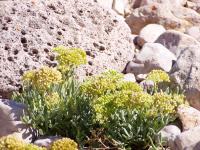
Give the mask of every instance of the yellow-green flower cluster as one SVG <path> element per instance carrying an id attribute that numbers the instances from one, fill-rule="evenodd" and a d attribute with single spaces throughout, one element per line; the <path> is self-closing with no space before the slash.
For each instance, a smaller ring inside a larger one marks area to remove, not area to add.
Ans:
<path id="1" fill-rule="evenodd" d="M 62 139 L 55 141 L 52 145 L 50 149 L 51 150 L 78 150 L 78 146 L 77 143 L 72 140 L 68 138 L 62 138 Z"/>
<path id="2" fill-rule="evenodd" d="M 129 104 L 132 93 L 131 91 L 120 91 L 112 94 L 103 95 L 93 102 L 93 107 L 95 111 L 96 115 L 96 119 L 101 123 L 104 123 L 112 113 L 113 114 L 117 109 L 122 108 L 126 108 L 128 109 L 130 102 Z"/>
<path id="3" fill-rule="evenodd" d="M 168 94 L 163 92 L 155 93 L 152 95 L 149 94 L 145 92 L 139 92 L 137 93 L 133 93 L 130 105 L 132 105 L 132 108 L 134 108 L 138 110 L 139 111 L 143 111 L 146 115 L 148 117 L 154 117 L 160 115 L 165 116 L 170 115 L 174 115 L 176 111 L 176 109 L 179 105 L 184 104 L 185 98 L 183 95 L 175 94 Z"/>
<path id="4" fill-rule="evenodd" d="M 173 94 L 169 94 L 162 92 L 158 93 L 156 93 L 153 95 L 154 101 L 154 107 L 157 108 L 157 113 L 162 113 L 160 114 L 167 115 L 174 114 L 176 112 L 176 108 L 179 106 L 177 105 L 184 104 L 185 99 L 184 101 L 184 98 L 186 98 L 182 95 Z"/>
<path id="5" fill-rule="evenodd" d="M 98 97 L 105 94 L 113 91 L 116 90 L 117 86 L 117 84 L 123 77 L 123 75 L 114 70 L 110 70 L 101 74 L 90 78 L 82 84 L 81 88 L 83 92 L 88 94 L 94 97 Z"/>
<path id="6" fill-rule="evenodd" d="M 127 91 L 138 92 L 142 92 L 143 91 L 142 87 L 138 84 L 133 82 L 126 81 L 122 81 L 118 83 L 117 86 L 117 90 L 122 91 Z"/>
<path id="7" fill-rule="evenodd" d="M 174 112 L 175 110 L 174 102 L 172 100 L 171 95 L 169 95 L 165 93 L 161 92 L 162 93 L 155 93 L 153 97 L 154 97 L 154 107 L 159 108 L 159 110 L 156 110 L 160 113 L 165 114 L 170 114 Z"/>
<path id="8" fill-rule="evenodd" d="M 62 74 L 55 68 L 45 67 L 43 67 L 37 70 L 34 70 L 28 71 L 23 75 L 22 80 L 23 78 L 23 82 L 26 86 L 27 83 L 34 87 L 35 87 L 40 90 L 45 90 L 51 86 L 53 84 L 57 84 L 61 82 L 62 80 Z"/>
<path id="9" fill-rule="evenodd" d="M 0 138 L 0 150 L 45 150 L 45 148 L 42 148 L 32 144 L 27 144 L 22 141 L 18 139 L 14 135 L 11 135 L 7 136 Z"/>
<path id="10" fill-rule="evenodd" d="M 55 107 L 59 104 L 61 100 L 59 94 L 57 92 L 53 92 L 51 93 L 46 95 L 45 99 L 45 103 L 46 103 L 48 109 L 50 110 L 51 108 Z"/>
<path id="11" fill-rule="evenodd" d="M 63 72 L 69 71 L 71 68 L 76 67 L 82 64 L 86 64 L 87 60 L 86 62 L 86 54 L 84 50 L 77 48 L 67 48 L 63 46 L 59 46 L 53 49 L 58 55 L 56 56 L 56 60 L 57 60 L 59 64 L 58 63 L 58 68 Z"/>
<path id="12" fill-rule="evenodd" d="M 146 80 L 150 80 L 154 81 L 154 83 L 166 82 L 170 82 L 170 80 L 169 75 L 165 72 L 161 70 L 154 70 L 150 72 L 147 77 Z"/>
<path id="13" fill-rule="evenodd" d="M 8 137 L 4 137 L 0 138 L 0 150 L 23 150 L 25 147 L 23 142 L 19 140 L 14 136 L 6 136 Z"/>
<path id="14" fill-rule="evenodd" d="M 136 94 L 136 92 L 132 94 L 132 96 L 130 106 L 131 104 L 133 109 L 134 108 L 138 109 L 142 111 L 144 109 L 151 109 L 152 105 L 154 102 L 152 95 L 149 94 L 145 92 L 137 92 Z"/>
<path id="15" fill-rule="evenodd" d="M 123 77 L 122 74 L 112 70 L 109 71 L 94 77 L 91 77 L 90 79 L 83 83 L 82 88 L 83 92 L 84 92 L 95 97 L 92 105 L 94 109 L 96 114 L 96 118 L 100 123 L 104 123 L 116 110 L 121 109 L 135 109 L 144 113 L 147 117 L 151 116 L 164 115 L 169 115 L 174 113 L 177 106 L 184 103 L 184 97 L 181 95 L 169 94 L 161 92 L 159 94 L 156 90 L 153 95 L 143 91 L 143 89 L 137 83 L 122 81 Z M 164 71 L 158 70 L 154 70 L 148 75 L 147 79 L 152 80 L 156 83 L 163 82 L 170 82 L 169 77 Z"/>

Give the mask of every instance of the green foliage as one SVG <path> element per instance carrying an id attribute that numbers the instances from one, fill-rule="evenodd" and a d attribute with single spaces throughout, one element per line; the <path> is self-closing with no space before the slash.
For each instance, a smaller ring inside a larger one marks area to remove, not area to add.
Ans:
<path id="1" fill-rule="evenodd" d="M 27 144 L 20 140 L 16 137 L 14 135 L 11 135 L 7 136 L 0 138 L 0 150 L 45 150 L 45 148 L 42 148 L 32 144 Z"/>
<path id="2" fill-rule="evenodd" d="M 22 77 L 24 85 L 23 88 L 22 93 L 14 93 L 12 98 L 17 101 L 23 103 L 27 106 L 27 112 L 24 112 L 23 121 L 27 124 L 32 125 L 38 132 L 38 136 L 43 135 L 59 135 L 65 137 L 69 137 L 81 143 L 89 134 L 91 129 L 93 125 L 93 110 L 90 104 L 91 98 L 86 96 L 80 90 L 79 84 L 74 78 L 73 74 L 69 71 L 60 73 L 56 68 L 43 67 L 37 70 L 29 71 Z M 79 55 L 78 59 L 84 59 L 85 55 L 78 49 L 75 50 L 71 50 L 74 52 L 69 51 L 72 56 L 73 54 L 73 58 Z M 71 65 L 75 62 L 74 66 L 82 63 L 74 60 L 68 63 L 63 62 L 62 65 Z M 60 54 L 65 56 L 65 52 L 57 50 Z M 58 55 L 57 57 L 61 59 Z M 64 48 L 60 50 L 64 50 Z M 72 70 L 75 68 L 71 68 Z M 77 52 L 78 54 L 74 53 Z"/>
<path id="3" fill-rule="evenodd" d="M 93 97 L 92 105 L 95 111 L 95 117 L 105 131 L 105 134 L 119 143 L 124 147 L 138 146 L 142 149 L 150 146 L 151 142 L 155 140 L 154 137 L 157 132 L 171 121 L 175 119 L 176 107 L 180 104 L 184 104 L 184 96 L 179 94 L 171 93 L 164 92 L 156 87 L 153 92 L 148 93 L 143 91 L 141 87 L 136 83 L 126 82 L 122 80 L 123 76 L 119 73 L 111 71 L 112 72 L 107 72 L 102 74 L 91 78 L 82 84 L 81 88 L 82 90 Z M 148 80 L 153 80 L 156 84 L 163 82 L 169 82 L 169 76 L 161 70 L 156 70 L 151 72 L 148 76 Z"/>
<path id="4" fill-rule="evenodd" d="M 168 82 L 170 82 L 169 77 L 166 73 L 160 70 L 154 70 L 147 76 L 147 80 L 151 80 L 155 82 L 155 87 L 153 92 L 143 91 L 139 84 L 122 80 L 124 75 L 113 70 L 110 70 L 99 75 L 91 77 L 85 81 L 80 85 L 75 79 L 73 73 L 74 70 L 77 66 L 86 62 L 86 56 L 85 52 L 79 49 L 68 49 L 64 47 L 58 47 L 53 50 L 57 53 L 56 59 L 59 63 L 57 68 L 42 67 L 40 69 L 29 71 L 22 76 L 23 82 L 23 89 L 22 93 L 15 93 L 12 98 L 27 105 L 27 110 L 22 118 L 24 122 L 33 126 L 38 132 L 38 136 L 43 135 L 59 135 L 63 137 L 68 137 L 75 140 L 79 144 L 79 148 L 85 146 L 85 141 L 89 146 L 102 145 L 104 149 L 107 145 L 114 145 L 112 147 L 144 149 L 154 144 L 157 132 L 175 118 L 177 106 L 184 103 L 184 97 L 183 95 L 171 92 L 163 92 L 163 90 L 159 88 L 158 84 Z M 55 142 L 52 146 L 52 150 L 57 149 L 63 149 L 67 147 L 71 149 L 77 149 L 77 144 L 73 141 L 67 138 Z M 34 150 L 35 146 L 28 145 Z M 90 139 L 95 136 L 94 140 Z"/>
<path id="5" fill-rule="evenodd" d="M 104 95 L 100 97 L 96 100 L 93 102 L 93 106 L 96 113 L 96 118 L 101 124 L 107 121 L 110 115 L 114 113 L 117 109 L 122 108 L 127 108 L 128 110 L 129 100 L 130 98 L 132 93 L 128 91 L 122 91 L 120 92 L 115 92 L 114 94 L 110 94 Z"/>
<path id="6" fill-rule="evenodd" d="M 59 140 L 57 140 L 54 142 L 53 143 L 51 146 L 50 150 L 78 150 L 78 146 L 77 143 L 72 140 L 68 138 L 63 138 Z"/>
<path id="7" fill-rule="evenodd" d="M 108 117 L 118 109 L 121 108 L 128 108 L 129 102 L 130 102 L 130 98 L 133 92 L 141 92 L 142 88 L 136 83 L 131 82 L 123 81 L 123 74 L 119 73 L 118 72 L 113 70 L 108 71 L 101 74 L 90 78 L 81 85 L 81 87 L 82 91 L 92 97 L 93 97 L 93 101 L 92 104 L 94 109 L 96 113 L 96 120 L 101 123 L 107 121 Z"/>
<path id="8" fill-rule="evenodd" d="M 147 117 L 146 114 L 147 110 L 143 109 L 143 111 L 139 111 L 134 109 L 130 110 L 124 109 L 119 109 L 113 114 L 111 116 L 108 123 L 106 123 L 107 127 L 107 131 L 106 132 L 107 136 L 112 138 L 117 141 L 118 141 L 119 145 L 119 146 L 137 150 L 140 149 L 144 149 L 148 148 L 151 144 L 151 140 L 149 139 L 154 139 L 157 132 L 170 121 L 168 117 L 166 116 Z"/>
<path id="9" fill-rule="evenodd" d="M 78 141 L 82 141 L 90 131 L 92 126 L 92 117 L 93 113 L 90 104 L 91 99 L 80 92 L 79 87 L 75 81 L 72 77 L 67 80 L 57 85 L 51 86 L 47 91 L 42 93 L 36 89 L 28 90 L 30 89 L 23 89 L 23 93 L 16 93 L 13 97 L 14 99 L 27 105 L 27 112 L 28 113 L 24 114 L 23 121 L 28 124 L 32 125 L 33 127 L 39 131 L 38 135 L 60 135 L 65 137 L 69 137 Z"/>

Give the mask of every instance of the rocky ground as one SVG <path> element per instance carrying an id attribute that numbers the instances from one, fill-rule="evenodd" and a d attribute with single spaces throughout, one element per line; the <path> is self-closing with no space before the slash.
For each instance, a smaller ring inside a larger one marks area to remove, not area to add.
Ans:
<path id="1" fill-rule="evenodd" d="M 81 80 L 88 76 L 103 72 L 108 69 L 113 69 L 127 74 L 127 78 L 139 82 L 143 81 L 148 73 L 154 69 L 161 69 L 167 72 L 175 83 L 182 88 L 191 107 L 181 107 L 178 111 L 179 117 L 182 123 L 182 130 L 175 126 L 168 126 L 161 131 L 163 136 L 167 139 L 167 145 L 173 150 L 200 150 L 200 87 L 200 0 L 81 0 L 0 0 L 0 95 L 2 99 L 0 99 L 0 137 L 14 132 L 18 133 L 20 137 L 30 142 L 33 137 L 29 128 L 20 121 L 20 116 L 24 106 L 7 100 L 13 91 L 19 90 L 21 86 L 20 80 L 21 76 L 25 71 L 37 68 L 43 65 L 56 66 L 55 57 L 51 50 L 54 46 L 63 45 L 70 47 L 79 47 L 85 50 L 88 58 L 88 63 L 77 70 L 77 77 Z M 49 139 L 34 142 L 42 144 L 48 143 L 56 137 L 52 137 Z"/>

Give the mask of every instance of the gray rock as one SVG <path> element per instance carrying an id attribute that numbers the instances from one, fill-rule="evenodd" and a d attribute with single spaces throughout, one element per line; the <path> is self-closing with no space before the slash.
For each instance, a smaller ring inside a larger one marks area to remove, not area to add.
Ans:
<path id="1" fill-rule="evenodd" d="M 172 65 L 172 61 L 176 61 L 176 58 L 174 54 L 169 51 L 169 50 L 162 45 L 158 43 L 146 43 L 143 47 L 141 51 L 136 57 L 136 61 L 141 63 L 144 64 L 145 68 L 145 73 L 147 73 L 154 69 L 162 69 L 167 72 L 169 72 L 171 69 Z"/>
<path id="2" fill-rule="evenodd" d="M 169 5 L 162 4 L 158 3 L 151 3 L 153 4 L 146 5 L 138 8 L 134 10 L 133 11 L 126 19 L 126 21 L 129 26 L 130 27 L 133 34 L 139 34 L 140 30 L 145 26 L 149 24 L 159 24 L 163 25 L 166 29 L 176 29 L 183 30 L 189 24 L 188 21 L 181 19 L 177 18 L 172 12 L 172 7 Z"/>
<path id="3" fill-rule="evenodd" d="M 124 73 L 132 73 L 136 76 L 139 74 L 144 74 L 145 72 L 145 68 L 144 64 L 142 64 L 136 63 L 132 61 L 130 62 L 126 65 L 125 71 L 124 69 Z"/>
<path id="4" fill-rule="evenodd" d="M 137 54 L 135 59 L 134 62 L 129 62 L 131 63 L 127 64 L 125 71 L 127 73 L 132 73 L 136 76 L 139 74 L 146 74 L 155 69 L 161 69 L 167 72 L 168 72 L 171 70 L 173 61 L 176 61 L 176 59 L 175 55 L 162 45 L 158 43 L 145 43 L 139 54 Z"/>
<path id="5" fill-rule="evenodd" d="M 34 133 L 33 129 L 23 123 L 20 118 L 22 117 L 22 114 L 25 109 L 25 107 L 24 105 L 11 100 L 1 99 L 0 100 L 0 137 L 9 135 L 10 134 L 14 134 L 19 138 L 25 141 L 26 142 L 30 142 L 32 141 L 34 137 Z"/>
<path id="6" fill-rule="evenodd" d="M 17 0 L 13 1 L 4 1 L 0 3 L 0 65 L 0 94 L 4 97 L 9 97 L 9 93 L 20 88 L 20 77 L 25 71 L 40 67 L 42 65 L 55 66 L 54 55 L 51 51 L 52 47 L 59 45 L 63 45 L 67 47 L 75 47 L 84 49 L 87 53 L 88 57 L 88 61 L 93 62 L 78 68 L 77 73 L 79 79 L 83 79 L 86 76 L 102 72 L 108 69 L 115 69 L 119 71 L 123 70 L 127 62 L 132 60 L 134 56 L 134 46 L 131 39 L 131 31 L 125 22 L 113 11 L 109 11 L 109 9 L 105 9 L 93 0 L 86 0 L 82 1 L 78 0 L 42 0 L 38 1 L 26 0 Z"/>
<path id="7" fill-rule="evenodd" d="M 169 4 L 163 3 L 159 3 L 155 2 L 148 5 L 143 6 L 133 10 L 132 12 L 126 19 L 127 24 L 129 25 L 133 34 L 138 34 L 142 28 L 148 24 L 153 24 L 151 23 L 159 24 L 163 25 L 166 29 L 175 29 L 181 31 L 185 31 L 186 28 L 189 27 L 196 25 L 199 25 L 200 21 L 200 14 L 193 10 L 182 6 L 173 5 L 169 5 L 173 2 L 169 2 Z"/>
<path id="8" fill-rule="evenodd" d="M 196 127 L 194 128 L 189 130 L 181 133 L 180 135 L 176 136 L 176 138 L 174 142 L 175 147 L 171 147 L 171 150 L 199 150 L 200 148 L 200 135 L 199 137 L 200 131 L 200 127 Z"/>
<path id="9" fill-rule="evenodd" d="M 186 34 L 182 33 L 178 31 L 173 30 L 169 30 L 167 31 L 159 36 L 159 37 L 155 42 L 155 43 L 159 43 L 163 45 L 167 48 L 178 57 L 181 51 L 183 50 L 190 45 L 198 45 L 200 44 L 197 40 L 190 36 Z"/>
<path id="10" fill-rule="evenodd" d="M 182 89 L 184 89 L 186 97 L 190 104 L 190 105 L 199 110 L 200 110 L 200 80 L 199 76 L 200 72 L 200 53 L 199 48 L 200 50 L 200 45 L 189 46 L 183 49 L 180 53 L 176 62 L 173 66 L 172 70 L 170 72 L 170 76 L 171 76 L 173 81 L 179 85 Z"/>
<path id="11" fill-rule="evenodd" d="M 168 146 L 172 147 L 173 145 L 173 143 L 176 137 L 177 136 L 181 134 L 181 131 L 177 126 L 173 125 L 168 125 L 166 126 L 162 129 L 159 131 L 158 135 L 160 135 L 161 140 L 162 138 L 163 146 Z"/>
<path id="12" fill-rule="evenodd" d="M 139 36 L 145 40 L 146 41 L 150 43 L 152 42 L 152 43 L 156 40 L 157 40 L 158 37 L 166 31 L 164 27 L 160 25 L 156 24 L 151 24 L 147 25 L 143 28 L 142 29 L 140 32 Z"/>
<path id="13" fill-rule="evenodd" d="M 186 34 L 190 35 L 191 36 L 197 40 L 200 41 L 200 27 L 198 26 L 194 26 L 186 30 Z"/>
<path id="14" fill-rule="evenodd" d="M 200 111 L 198 111 L 198 110 L 194 108 L 189 106 L 186 106 L 182 105 L 184 106 L 179 106 L 177 110 L 177 113 L 182 124 L 183 131 L 185 131 L 191 129 L 195 127 L 200 126 Z"/>

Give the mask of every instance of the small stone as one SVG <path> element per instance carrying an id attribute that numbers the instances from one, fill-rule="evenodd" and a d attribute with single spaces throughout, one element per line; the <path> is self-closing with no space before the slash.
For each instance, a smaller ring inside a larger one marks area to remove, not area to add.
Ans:
<path id="1" fill-rule="evenodd" d="M 136 36 L 133 41 L 134 45 L 135 43 L 136 48 L 141 49 L 146 42 L 147 41 L 143 40 L 145 39 L 139 36 Z"/>
<path id="2" fill-rule="evenodd" d="M 149 80 L 145 80 L 141 82 L 140 81 L 140 85 L 145 91 L 148 90 L 153 89 L 154 85 L 155 85 L 153 81 Z"/>
<path id="3" fill-rule="evenodd" d="M 139 82 L 140 82 L 146 79 L 147 75 L 148 74 L 139 74 L 136 76 L 136 80 Z"/>
<path id="4" fill-rule="evenodd" d="M 52 143 L 57 140 L 62 139 L 62 137 L 56 136 L 51 136 L 47 137 L 41 137 L 38 139 L 34 141 L 34 144 L 41 147 L 45 147 L 45 148 L 49 149 Z"/>
<path id="5" fill-rule="evenodd" d="M 132 82 L 136 82 L 136 80 L 134 74 L 130 73 L 126 74 L 125 73 L 123 80 L 124 81 Z"/>

